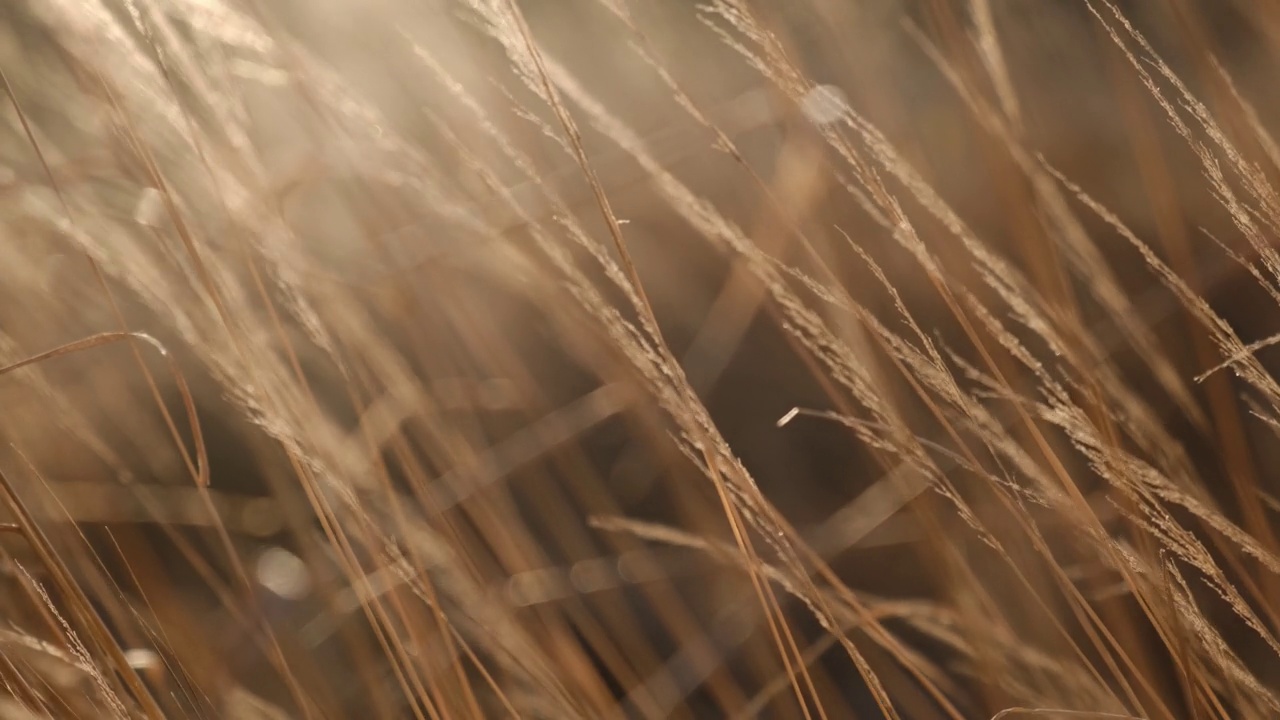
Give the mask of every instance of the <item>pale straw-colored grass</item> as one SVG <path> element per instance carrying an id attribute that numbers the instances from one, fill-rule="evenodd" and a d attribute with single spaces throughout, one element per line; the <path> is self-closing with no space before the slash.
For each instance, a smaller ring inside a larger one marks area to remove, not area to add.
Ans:
<path id="1" fill-rule="evenodd" d="M 1270 718 L 1280 714 L 1280 552 L 1272 505 L 1280 393 L 1272 358 L 1280 290 L 1280 168 L 1268 82 L 1280 17 L 1260 4 L 862 0 L 747 1 L 519 0 L 16 0 L 0 9 L 5 134 L 0 137 L 0 492 L 3 498 L 0 717 L 473 718 Z"/>

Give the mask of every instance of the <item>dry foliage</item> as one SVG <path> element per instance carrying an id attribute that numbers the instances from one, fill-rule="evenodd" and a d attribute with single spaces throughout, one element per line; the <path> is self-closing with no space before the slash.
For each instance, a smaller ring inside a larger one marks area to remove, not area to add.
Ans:
<path id="1" fill-rule="evenodd" d="M 1280 157 L 1270 73 L 1280 67 L 1280 14 L 1268 3 L 1168 0 L 12 0 L 0 4 L 0 230 L 0 576 L 0 718 L 898 718 L 1280 718 L 1280 491 L 1265 469 L 1279 464 L 1280 390 L 1271 346 L 1280 341 Z"/>

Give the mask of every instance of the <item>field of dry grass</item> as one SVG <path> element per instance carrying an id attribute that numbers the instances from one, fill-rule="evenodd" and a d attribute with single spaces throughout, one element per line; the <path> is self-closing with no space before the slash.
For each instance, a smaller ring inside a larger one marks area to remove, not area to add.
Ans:
<path id="1" fill-rule="evenodd" d="M 1280 155 L 1273 73 L 1280 68 L 1280 11 L 1241 0 L 7 0 L 0 16 L 0 718 L 546 718 L 1259 719 L 1280 717 L 1280 487 L 1268 470 L 1280 466 Z"/>

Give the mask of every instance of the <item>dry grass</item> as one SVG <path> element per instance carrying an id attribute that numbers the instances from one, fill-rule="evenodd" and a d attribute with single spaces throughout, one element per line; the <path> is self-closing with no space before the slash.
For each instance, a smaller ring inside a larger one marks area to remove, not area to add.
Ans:
<path id="1" fill-rule="evenodd" d="M 1276 527 L 1280 390 L 1272 346 L 1280 341 L 1280 154 L 1269 74 L 1280 56 L 1280 16 L 1263 3 L 939 0 L 563 0 L 18 0 L 0 5 L 4 133 L 0 138 L 0 507 L 0 718 L 697 718 L 1270 718 L 1280 716 L 1280 544 Z"/>

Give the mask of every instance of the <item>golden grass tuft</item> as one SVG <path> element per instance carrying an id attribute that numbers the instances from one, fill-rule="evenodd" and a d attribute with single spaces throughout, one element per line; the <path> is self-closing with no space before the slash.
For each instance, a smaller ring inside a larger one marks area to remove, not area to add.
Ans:
<path id="1" fill-rule="evenodd" d="M 1269 81 L 1280 51 L 1280 17 L 1263 3 L 937 0 L 429 0 L 17 0 L 0 6 L 0 230 L 0 609 L 0 718 L 865 718 L 1254 719 L 1280 716 L 1280 549 L 1271 468 L 1280 466 L 1275 310 L 1280 302 L 1280 161 Z"/>

